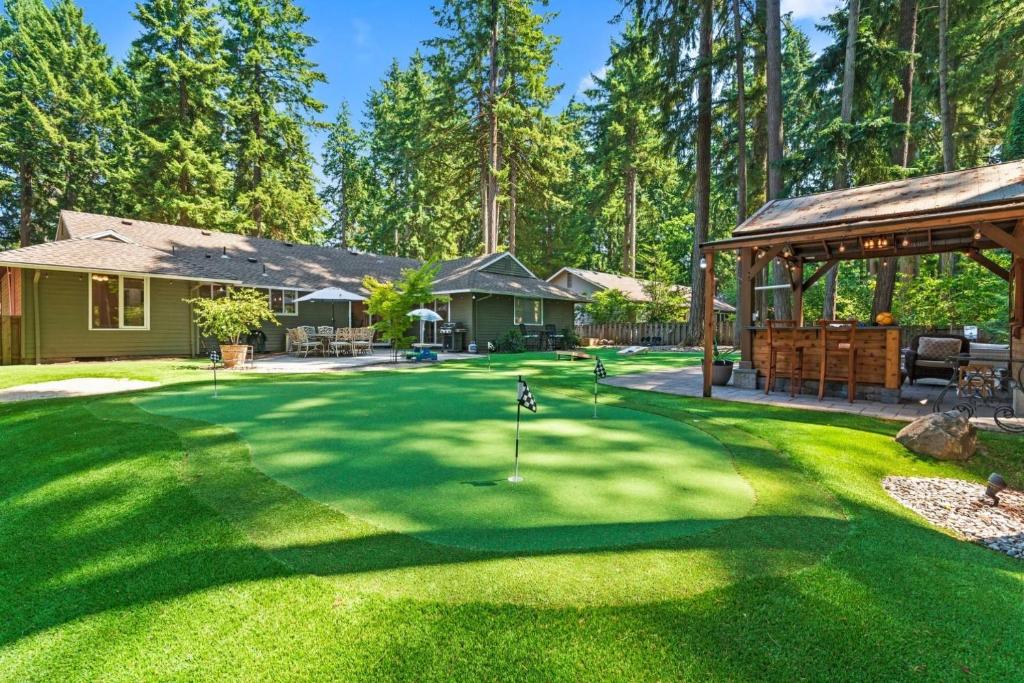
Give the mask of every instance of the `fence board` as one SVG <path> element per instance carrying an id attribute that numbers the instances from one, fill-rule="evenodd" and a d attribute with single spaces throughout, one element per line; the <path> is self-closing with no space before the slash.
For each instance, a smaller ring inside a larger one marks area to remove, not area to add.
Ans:
<path id="1" fill-rule="evenodd" d="M 606 340 L 618 345 L 657 345 L 674 346 L 684 342 L 686 323 L 606 323 L 604 324 L 594 324 L 576 325 L 575 330 L 579 337 Z M 734 321 L 720 318 L 715 320 L 716 338 L 721 345 L 731 346 L 734 338 Z"/>

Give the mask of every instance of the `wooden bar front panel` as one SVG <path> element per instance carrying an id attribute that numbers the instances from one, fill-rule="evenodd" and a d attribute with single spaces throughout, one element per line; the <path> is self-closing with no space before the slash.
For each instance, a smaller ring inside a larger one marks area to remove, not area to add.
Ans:
<path id="1" fill-rule="evenodd" d="M 890 389 L 899 389 L 901 383 L 900 362 L 900 331 L 898 327 L 859 327 L 856 333 L 857 355 L 857 368 L 856 380 L 858 384 L 874 384 Z M 792 331 L 777 331 L 777 334 L 795 334 L 798 340 L 807 346 L 804 350 L 803 377 L 805 381 L 816 380 L 819 374 L 820 350 L 819 343 L 820 329 L 816 327 L 803 327 Z M 753 365 L 763 377 L 767 374 L 769 355 L 767 330 L 759 328 L 753 330 Z M 840 381 L 833 378 L 845 377 L 847 370 L 846 354 L 831 352 L 829 356 L 827 374 L 831 381 Z M 780 353 L 777 359 L 777 373 L 780 378 L 788 378 L 790 374 L 790 354 Z"/>

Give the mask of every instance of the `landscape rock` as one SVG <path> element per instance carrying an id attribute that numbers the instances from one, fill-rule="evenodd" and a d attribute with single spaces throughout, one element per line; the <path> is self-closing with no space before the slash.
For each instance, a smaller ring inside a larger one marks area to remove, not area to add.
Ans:
<path id="1" fill-rule="evenodd" d="M 973 455 L 977 447 L 977 433 L 966 414 L 953 410 L 947 412 L 930 414 L 917 419 L 899 431 L 895 440 L 915 453 L 931 456 L 941 460 L 966 460 Z"/>

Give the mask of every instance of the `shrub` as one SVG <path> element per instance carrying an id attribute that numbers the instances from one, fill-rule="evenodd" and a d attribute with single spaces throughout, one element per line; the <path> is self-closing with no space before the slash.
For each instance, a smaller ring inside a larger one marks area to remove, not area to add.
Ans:
<path id="1" fill-rule="evenodd" d="M 496 342 L 496 346 L 498 351 L 506 353 L 523 353 L 526 349 L 525 340 L 521 332 L 515 328 L 509 330 L 501 337 Z"/>
<path id="2" fill-rule="evenodd" d="M 580 345 L 581 339 L 580 337 L 573 328 L 564 328 L 561 333 L 563 336 L 566 347 L 570 349 L 575 349 Z"/>
<path id="3" fill-rule="evenodd" d="M 210 298 L 195 298 L 184 300 L 193 307 L 195 323 L 203 335 L 216 337 L 218 341 L 237 345 L 242 337 L 259 328 L 264 321 L 280 325 L 270 308 L 267 295 L 250 288 L 236 289 L 229 286 L 226 296 L 214 299 Z"/>
<path id="4" fill-rule="evenodd" d="M 619 290 L 613 288 L 596 292 L 592 296 L 593 301 L 584 307 L 585 312 L 590 316 L 595 324 L 626 322 L 631 322 L 636 318 L 637 306 L 627 298 L 625 294 Z"/>

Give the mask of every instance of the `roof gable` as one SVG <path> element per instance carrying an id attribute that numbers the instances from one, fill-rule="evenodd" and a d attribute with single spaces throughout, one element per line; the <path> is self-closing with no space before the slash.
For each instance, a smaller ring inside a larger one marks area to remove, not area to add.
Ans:
<path id="1" fill-rule="evenodd" d="M 537 278 L 534 274 L 511 253 L 506 252 L 488 261 L 477 269 L 481 271 L 501 275 L 505 275 L 517 277 L 522 277 Z"/>

